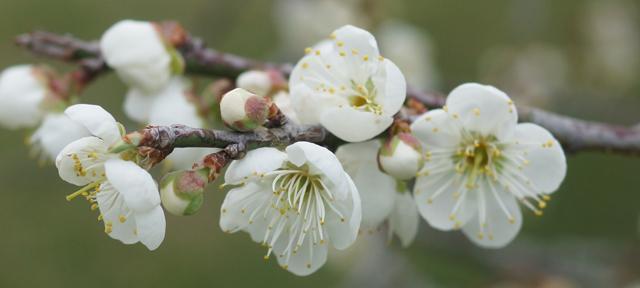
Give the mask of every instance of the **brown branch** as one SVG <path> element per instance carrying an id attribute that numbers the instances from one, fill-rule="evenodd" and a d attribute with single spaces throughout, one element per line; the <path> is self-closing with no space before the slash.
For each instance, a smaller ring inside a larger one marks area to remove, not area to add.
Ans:
<path id="1" fill-rule="evenodd" d="M 520 121 L 536 123 L 550 130 L 561 142 L 567 151 L 571 152 L 588 151 L 597 151 L 627 154 L 640 155 L 640 128 L 635 128 L 582 120 L 545 111 L 539 109 L 520 106 Z M 109 70 L 100 55 L 99 47 L 96 42 L 86 42 L 67 35 L 59 35 L 46 32 L 37 31 L 31 33 L 18 36 L 16 40 L 17 44 L 36 54 L 64 61 L 78 63 L 81 67 L 78 78 L 83 81 L 83 85 Z M 279 64 L 259 61 L 221 52 L 207 47 L 201 39 L 187 35 L 184 41 L 177 47 L 187 63 L 187 73 L 234 78 L 242 72 L 251 69 L 275 69 L 287 76 L 293 67 L 289 64 Z M 445 99 L 442 93 L 420 91 L 410 86 L 407 92 L 408 97 L 419 101 L 429 108 L 440 108 L 444 103 Z M 218 142 L 211 143 L 201 142 L 212 147 L 221 147 Z M 215 141 L 227 141 L 213 134 Z"/>
<path id="2" fill-rule="evenodd" d="M 173 148 L 188 147 L 203 147 L 226 148 L 233 145 L 240 145 L 244 151 L 244 147 L 250 148 L 270 146 L 283 146 L 300 141 L 305 141 L 317 143 L 323 143 L 326 139 L 326 130 L 319 126 L 301 126 L 293 124 L 287 124 L 279 128 L 263 129 L 247 133 L 200 128 L 194 128 L 183 125 L 159 126 L 149 126 L 136 132 L 130 133 L 124 137 L 124 141 L 134 146 L 143 147 L 149 147 L 160 150 L 172 150 Z M 238 154 L 242 151 L 236 151 Z"/>

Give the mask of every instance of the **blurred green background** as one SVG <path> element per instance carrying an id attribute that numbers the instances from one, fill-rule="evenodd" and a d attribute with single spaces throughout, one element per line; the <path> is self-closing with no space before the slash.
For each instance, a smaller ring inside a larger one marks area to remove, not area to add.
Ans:
<path id="1" fill-rule="evenodd" d="M 213 188 L 207 196 L 205 206 L 196 216 L 179 218 L 167 215 L 167 237 L 158 251 L 150 252 L 142 245 L 126 246 L 105 236 L 102 228 L 84 202 L 67 202 L 63 196 L 75 188 L 59 180 L 53 164 L 39 167 L 23 143 L 28 132 L 0 130 L 0 180 L 3 199 L 0 204 L 0 287 L 295 287 L 351 287 L 355 286 L 438 287 L 629 287 L 640 280 L 640 179 L 639 158 L 589 153 L 569 156 L 568 176 L 541 218 L 526 215 L 523 231 L 509 247 L 497 251 L 477 248 L 460 234 L 435 231 L 423 223 L 416 243 L 404 251 L 394 242 L 391 246 L 379 245 L 375 236 L 365 237 L 358 246 L 341 253 L 331 253 L 329 263 L 312 277 L 300 278 L 279 269 L 275 263 L 263 263 L 264 250 L 242 233 L 226 235 L 218 227 L 219 208 L 223 195 Z M 446 92 L 462 82 L 485 81 L 507 91 L 519 103 L 531 103 L 567 115 L 622 124 L 636 124 L 640 113 L 640 22 L 638 1 L 558 1 L 546 0 L 446 1 L 424 0 L 380 1 L 348 1 L 349 13 L 358 14 L 358 24 L 374 30 L 388 19 L 402 20 L 428 36 L 430 74 L 426 87 Z M 13 36 L 36 29 L 70 33 L 86 39 L 98 38 L 104 30 L 119 19 L 178 20 L 193 34 L 203 37 L 214 48 L 260 59 L 294 61 L 311 42 L 300 46 L 286 38 L 284 25 L 291 25 L 287 8 L 293 1 L 217 1 L 207 0 L 169 1 L 3 0 L 0 15 L 0 66 L 44 61 L 13 46 Z M 84 102 L 102 104 L 119 119 L 125 120 L 121 106 L 126 87 L 112 74 L 93 83 L 82 97 Z M 332 16 L 315 15 L 296 25 L 294 30 L 302 31 Z M 72 68 L 55 62 L 62 70 Z M 309 7 L 314 15 L 323 12 Z M 125 121 L 132 130 L 137 126 Z"/>

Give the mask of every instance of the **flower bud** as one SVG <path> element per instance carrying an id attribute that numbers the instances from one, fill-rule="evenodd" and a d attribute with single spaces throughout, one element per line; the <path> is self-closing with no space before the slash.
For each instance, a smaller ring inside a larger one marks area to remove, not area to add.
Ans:
<path id="1" fill-rule="evenodd" d="M 400 180 L 407 180 L 413 178 L 422 166 L 423 165 L 422 150 L 420 144 L 416 138 L 409 133 L 401 132 L 388 139 L 380 149 L 378 156 L 378 165 L 382 171 Z"/>
<path id="2" fill-rule="evenodd" d="M 164 208 L 171 213 L 178 216 L 192 215 L 200 209 L 203 203 L 204 194 L 204 190 L 208 182 L 206 168 L 199 170 L 184 170 L 172 172 L 164 176 L 161 181 L 160 188 L 161 199 Z"/>
<path id="3" fill-rule="evenodd" d="M 165 45 L 161 35 L 155 25 L 151 22 L 124 20 L 115 24 L 104 33 L 100 41 L 101 51 L 108 65 L 114 69 L 122 80 L 129 85 L 148 92 L 158 91 L 168 83 L 172 74 L 180 74 L 183 67 L 182 57 L 169 45 Z"/>
<path id="4" fill-rule="evenodd" d="M 49 91 L 47 79 L 40 67 L 29 65 L 19 65 L 5 69 L 0 75 L 0 125 L 12 129 L 32 127 L 36 125 L 42 118 L 44 114 L 43 104 Z"/>
<path id="5" fill-rule="evenodd" d="M 269 100 L 265 97 L 254 94 L 241 88 L 237 88 L 223 95 L 220 105 L 222 119 L 226 125 L 235 130 L 242 131 L 249 131 L 261 126 L 265 123 L 269 114 L 269 110 L 270 104 Z"/>
<path id="6" fill-rule="evenodd" d="M 244 89 L 261 96 L 266 96 L 270 92 L 272 88 L 272 84 L 271 79 L 268 73 L 263 71 L 253 70 L 249 70 L 239 75 L 236 81 L 236 87 Z"/>

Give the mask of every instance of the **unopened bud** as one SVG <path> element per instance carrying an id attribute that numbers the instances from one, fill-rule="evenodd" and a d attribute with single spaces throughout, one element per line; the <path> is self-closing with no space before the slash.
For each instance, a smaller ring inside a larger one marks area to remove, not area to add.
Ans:
<path id="1" fill-rule="evenodd" d="M 269 115 L 270 101 L 265 97 L 259 96 L 241 88 L 237 88 L 223 95 L 220 105 L 222 119 L 225 124 L 234 130 L 243 131 L 251 131 L 263 125 Z"/>
<path id="2" fill-rule="evenodd" d="M 271 91 L 272 87 L 272 83 L 270 75 L 266 72 L 257 70 L 249 70 L 239 75 L 236 81 L 236 87 L 244 89 L 261 96 L 265 96 Z"/>
<path id="3" fill-rule="evenodd" d="M 172 172 L 165 175 L 161 181 L 160 187 L 160 191 L 162 203 L 165 209 L 171 213 L 178 216 L 191 215 L 198 211 L 202 207 L 204 195 L 204 190 L 208 182 L 208 176 L 207 169 L 199 170 L 184 170 Z"/>
<path id="4" fill-rule="evenodd" d="M 422 150 L 420 144 L 416 138 L 409 133 L 401 132 L 388 139 L 380 149 L 378 156 L 378 163 L 381 170 L 386 173 L 400 180 L 412 179 L 423 165 Z"/>

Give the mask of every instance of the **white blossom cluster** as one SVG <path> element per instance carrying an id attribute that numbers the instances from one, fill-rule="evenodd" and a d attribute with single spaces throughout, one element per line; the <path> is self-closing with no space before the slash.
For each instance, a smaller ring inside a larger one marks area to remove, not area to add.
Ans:
<path id="1" fill-rule="evenodd" d="M 547 130 L 534 124 L 518 122 L 518 111 L 508 96 L 494 87 L 471 83 L 460 85 L 449 94 L 444 107 L 426 112 L 403 129 L 395 129 L 394 118 L 405 104 L 407 87 L 404 75 L 396 65 L 380 53 L 376 40 L 369 32 L 349 25 L 337 29 L 326 39 L 307 49 L 306 54 L 295 66 L 287 83 L 269 71 L 247 71 L 236 79 L 235 87 L 216 101 L 218 117 L 203 117 L 201 103 L 184 71 L 182 56 L 161 35 L 153 23 L 127 20 L 116 24 L 105 32 L 100 42 L 101 51 L 107 63 L 129 87 L 124 103 L 125 114 L 138 123 L 159 125 L 182 124 L 194 127 L 222 127 L 242 133 L 262 130 L 276 106 L 292 125 L 320 125 L 342 141 L 335 153 L 315 143 L 297 142 L 285 147 L 264 147 L 248 151 L 244 157 L 230 163 L 224 173 L 224 186 L 229 189 L 220 209 L 220 229 L 229 233 L 243 231 L 266 248 L 265 260 L 273 257 L 285 269 L 296 275 L 310 275 L 326 263 L 329 248 L 347 249 L 362 235 L 386 229 L 390 238 L 396 234 L 403 246 L 409 246 L 416 236 L 421 218 L 438 230 L 461 230 L 474 244 L 489 248 L 503 247 L 514 239 L 522 225 L 521 206 L 540 216 L 550 196 L 559 186 L 566 174 L 566 160 L 560 144 Z M 60 100 L 50 85 L 51 79 L 45 68 L 25 65 L 8 68 L 0 76 L 0 124 L 8 128 L 38 127 L 29 141 L 54 160 L 61 179 L 82 188 L 66 197 L 87 199 L 109 236 L 126 244 L 140 242 L 151 250 L 158 248 L 165 236 L 165 210 L 177 215 L 190 215 L 202 206 L 202 192 L 210 175 L 189 168 L 205 155 L 219 150 L 208 148 L 178 148 L 167 158 L 179 171 L 167 175 L 158 186 L 149 172 L 148 160 L 123 142 L 124 128 L 106 111 L 99 106 L 73 103 L 68 99 Z"/>

